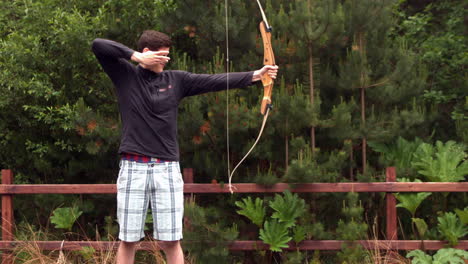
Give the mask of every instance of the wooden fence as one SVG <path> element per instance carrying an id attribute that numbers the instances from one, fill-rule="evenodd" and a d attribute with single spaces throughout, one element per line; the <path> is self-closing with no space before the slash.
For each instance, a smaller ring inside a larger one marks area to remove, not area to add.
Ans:
<path id="1" fill-rule="evenodd" d="M 397 192 L 468 192 L 468 182 L 426 182 L 422 183 L 412 182 L 396 182 L 396 171 L 394 167 L 388 167 L 386 171 L 386 182 L 362 183 L 317 183 L 297 184 L 292 189 L 290 184 L 279 183 L 269 187 L 256 184 L 246 183 L 233 184 L 236 193 L 278 193 L 288 189 L 292 192 L 305 193 L 367 192 L 386 192 L 386 240 L 361 240 L 356 242 L 368 249 L 399 250 L 410 250 L 422 248 L 422 240 L 398 240 L 397 231 L 397 216 L 396 199 L 392 193 Z M 7 252 L 28 241 L 14 241 L 13 195 L 24 194 L 116 194 L 116 184 L 47 184 L 41 185 L 13 184 L 13 173 L 9 170 L 1 170 L 2 180 L 0 187 L 0 194 L 2 198 L 2 235 L 0 243 L 0 249 Z M 42 250 L 79 250 L 85 246 L 92 247 L 99 250 L 109 250 L 117 248 L 119 242 L 91 241 L 34 241 Z M 229 193 L 228 186 L 217 184 L 199 184 L 193 183 L 193 170 L 184 168 L 183 174 L 185 183 L 184 190 L 185 194 Z M 346 241 L 338 240 L 307 240 L 297 244 L 290 243 L 290 247 L 284 250 L 340 250 L 342 244 Z M 268 249 L 268 246 L 260 241 L 235 241 L 227 245 L 231 251 L 243 251 Z M 424 240 L 424 249 L 429 250 L 436 250 L 444 247 L 447 243 L 446 241 L 430 240 Z M 141 242 L 137 250 L 154 250 L 154 245 L 150 242 Z M 3 253 L 2 264 L 12 264 L 12 255 L 8 253 Z M 456 248 L 468 249 L 468 240 L 461 240 Z"/>

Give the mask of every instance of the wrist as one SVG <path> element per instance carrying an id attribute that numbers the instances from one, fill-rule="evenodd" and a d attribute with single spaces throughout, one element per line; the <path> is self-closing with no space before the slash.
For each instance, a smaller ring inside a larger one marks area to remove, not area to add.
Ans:
<path id="1" fill-rule="evenodd" d="M 133 61 L 139 63 L 141 63 L 141 57 L 140 59 L 141 53 L 136 51 L 132 54 L 131 59 Z"/>
<path id="2" fill-rule="evenodd" d="M 261 80 L 261 73 L 260 75 L 261 71 L 259 70 L 255 70 L 257 71 L 254 71 L 252 78 L 252 82 L 255 82 Z"/>

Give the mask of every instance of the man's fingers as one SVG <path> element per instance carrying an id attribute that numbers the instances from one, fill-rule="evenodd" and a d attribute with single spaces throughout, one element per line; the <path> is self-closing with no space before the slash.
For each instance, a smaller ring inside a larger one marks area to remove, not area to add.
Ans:
<path id="1" fill-rule="evenodd" d="M 156 56 L 156 58 L 158 58 L 162 60 L 168 60 L 166 61 L 170 60 L 170 57 L 164 56 Z"/>
<path id="2" fill-rule="evenodd" d="M 157 55 L 164 56 L 169 54 L 169 51 L 158 51 L 154 53 Z"/>
<path id="3" fill-rule="evenodd" d="M 264 66 L 264 68 L 269 76 L 273 79 L 276 79 L 277 74 L 278 70 L 279 67 L 276 65 L 268 65 Z"/>

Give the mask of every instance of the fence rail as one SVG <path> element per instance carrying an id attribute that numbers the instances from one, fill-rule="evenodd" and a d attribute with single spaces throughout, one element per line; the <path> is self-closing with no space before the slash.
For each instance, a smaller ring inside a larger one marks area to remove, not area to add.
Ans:
<path id="1" fill-rule="evenodd" d="M 71 251 L 80 250 L 84 247 L 91 247 L 97 250 L 116 250 L 119 244 L 119 241 L 30 241 L 0 241 L 0 250 L 10 250 L 16 247 L 20 247 L 29 243 L 36 245 L 43 250 L 58 250 Z M 359 244 L 365 248 L 371 250 L 409 250 L 420 249 L 423 243 L 426 250 L 436 250 L 442 248 L 447 244 L 443 241 L 425 240 L 421 241 L 411 240 L 358 240 L 353 242 Z M 292 242 L 288 243 L 290 247 L 283 249 L 288 251 L 303 250 L 338 250 L 342 249 L 342 244 L 350 241 L 340 240 L 306 240 L 297 244 Z M 226 244 L 230 251 L 245 251 L 266 250 L 270 247 L 261 241 L 243 241 L 240 240 L 232 242 Z M 151 241 L 142 241 L 137 246 L 136 250 L 158 250 L 157 245 Z M 468 241 L 462 241 L 454 248 L 468 249 Z"/>
<path id="2" fill-rule="evenodd" d="M 367 249 L 408 250 L 424 248 L 428 250 L 436 250 L 444 247 L 448 243 L 444 241 L 428 240 L 423 241 L 415 240 L 398 240 L 397 231 L 397 220 L 396 199 L 392 193 L 397 192 L 468 192 L 468 182 L 426 182 L 422 183 L 406 182 L 396 182 L 396 171 L 394 167 L 388 167 L 386 171 L 386 182 L 358 183 L 316 183 L 294 184 L 280 183 L 269 186 L 247 183 L 233 184 L 235 193 L 278 193 L 287 190 L 299 193 L 326 193 L 349 192 L 386 192 L 386 240 L 366 240 L 354 241 Z M 40 248 L 46 250 L 79 250 L 85 246 L 103 250 L 115 249 L 119 242 L 91 241 L 15 241 L 13 234 L 14 221 L 13 212 L 13 196 L 20 194 L 116 194 L 116 184 L 47 184 L 43 185 L 13 184 L 13 174 L 11 170 L 2 170 L 2 184 L 0 184 L 0 194 L 2 198 L 2 239 L 0 243 L 0 250 L 11 250 L 25 243 L 34 243 Z M 199 184 L 193 183 L 193 170 L 184 168 L 184 193 L 188 194 L 213 193 L 229 193 L 228 185 L 218 184 Z M 290 243 L 290 247 L 285 250 L 339 250 L 345 241 L 339 240 L 307 240 L 298 244 Z M 263 249 L 268 249 L 268 245 L 260 241 L 236 241 L 226 244 L 231 251 L 247 251 Z M 151 242 L 145 241 L 140 243 L 138 250 L 153 250 L 156 246 Z M 11 253 L 3 253 L 2 264 L 13 264 Z M 456 248 L 468 249 L 468 240 L 461 240 Z"/>
<path id="3" fill-rule="evenodd" d="M 233 188 L 236 193 L 279 193 L 288 190 L 299 193 L 364 192 L 466 192 L 468 187 L 468 183 L 462 183 L 444 182 L 440 183 L 430 182 L 413 183 L 399 182 L 376 182 L 374 183 L 313 183 L 295 184 L 279 183 L 268 187 L 251 183 L 243 183 L 233 184 Z M 46 184 L 42 185 L 20 184 L 2 184 L 0 187 L 0 195 L 9 194 L 107 194 L 116 194 L 116 184 Z M 228 185 L 216 184 L 206 184 L 186 183 L 184 186 L 184 193 L 229 193 Z"/>

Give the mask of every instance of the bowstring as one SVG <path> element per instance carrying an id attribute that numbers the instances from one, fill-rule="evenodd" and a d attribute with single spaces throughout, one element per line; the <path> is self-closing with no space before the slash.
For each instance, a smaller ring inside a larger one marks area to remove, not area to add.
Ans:
<path id="1" fill-rule="evenodd" d="M 231 174 L 230 169 L 230 148 L 229 127 L 229 31 L 228 27 L 229 23 L 228 4 L 228 0 L 225 0 L 225 16 L 226 38 L 226 134 L 227 156 L 227 172 L 229 179 Z"/>
<path id="2" fill-rule="evenodd" d="M 249 155 L 255 147 L 259 141 L 261 137 L 267 121 L 270 109 L 270 107 L 267 107 L 260 130 L 259 134 L 258 134 L 257 138 L 252 146 L 249 150 L 245 155 L 235 167 L 229 176 L 229 182 L 228 184 L 229 190 L 233 195 L 233 188 L 235 189 L 231 182 L 235 171 L 241 164 Z"/>

